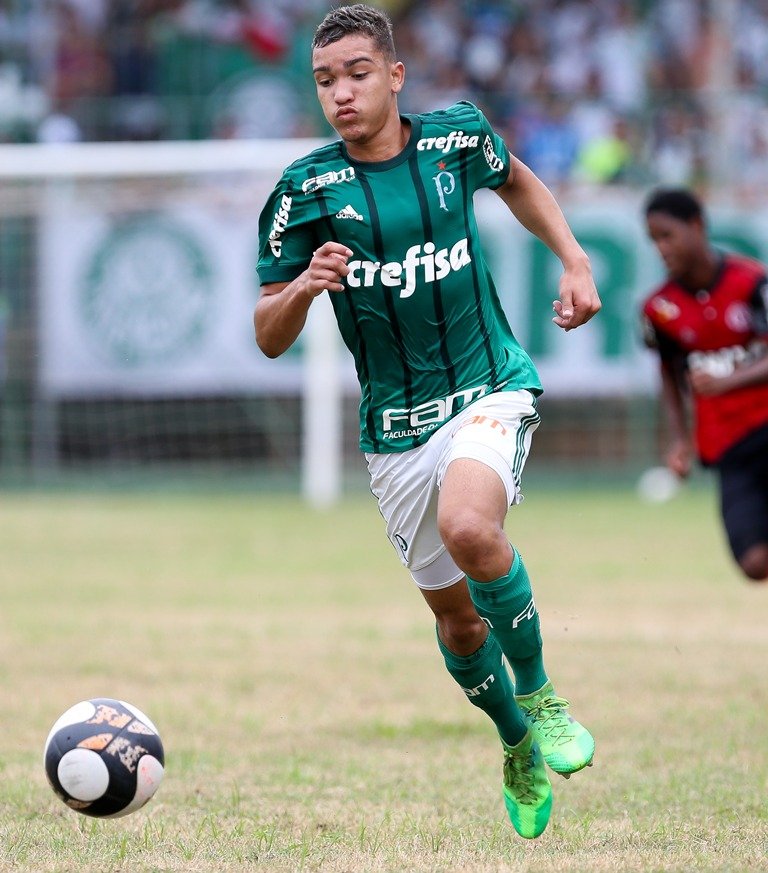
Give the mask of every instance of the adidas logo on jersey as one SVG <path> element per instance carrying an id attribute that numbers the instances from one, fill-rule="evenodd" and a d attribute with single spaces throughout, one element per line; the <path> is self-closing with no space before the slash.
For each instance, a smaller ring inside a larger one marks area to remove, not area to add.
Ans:
<path id="1" fill-rule="evenodd" d="M 348 204 L 336 214 L 336 219 L 350 219 L 358 221 L 363 221 L 363 216 L 358 213 L 352 206 Z"/>

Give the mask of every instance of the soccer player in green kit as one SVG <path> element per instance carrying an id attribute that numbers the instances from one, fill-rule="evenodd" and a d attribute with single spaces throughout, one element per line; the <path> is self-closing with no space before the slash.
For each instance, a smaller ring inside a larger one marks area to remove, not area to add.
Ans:
<path id="1" fill-rule="evenodd" d="M 395 53 L 390 20 L 380 10 L 360 4 L 330 10 L 315 32 L 312 48 L 313 73 L 322 110 L 340 138 L 288 166 L 261 214 L 259 274 L 263 289 L 254 314 L 257 344 L 272 358 L 287 350 L 300 334 L 313 299 L 329 294 L 343 340 L 353 354 L 361 387 L 360 442 L 388 535 L 436 618 L 438 643 L 447 668 L 472 703 L 491 716 L 503 744 L 503 794 L 510 819 L 520 836 L 533 839 L 543 832 L 551 815 L 552 791 L 544 764 L 566 777 L 592 763 L 594 739 L 568 712 L 568 702 L 556 694 L 543 665 L 539 617 L 524 564 L 503 530 L 508 507 L 521 502 L 521 475 L 539 419 L 535 402 L 542 389 L 534 366 L 509 329 L 482 253 L 472 206 L 473 193 L 484 186 L 496 191 L 520 223 L 546 243 L 564 265 L 552 321 L 566 332 L 585 323 L 601 308 L 588 261 L 549 191 L 526 166 L 513 157 L 478 108 L 467 102 L 422 115 L 399 115 L 397 100 L 406 74 Z M 514 673 L 514 687 L 503 660 Z"/>

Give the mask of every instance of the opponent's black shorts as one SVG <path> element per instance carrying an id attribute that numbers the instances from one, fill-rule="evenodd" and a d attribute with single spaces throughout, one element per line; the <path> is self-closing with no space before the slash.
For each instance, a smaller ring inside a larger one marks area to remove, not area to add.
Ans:
<path id="1" fill-rule="evenodd" d="M 738 562 L 749 548 L 759 543 L 768 543 L 768 426 L 752 433 L 728 450 L 717 464 L 720 482 L 721 513 L 732 553 Z"/>

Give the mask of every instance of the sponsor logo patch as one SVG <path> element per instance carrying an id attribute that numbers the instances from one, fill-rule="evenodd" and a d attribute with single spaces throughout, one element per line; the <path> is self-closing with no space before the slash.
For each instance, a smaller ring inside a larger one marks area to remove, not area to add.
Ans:
<path id="1" fill-rule="evenodd" d="M 444 154 L 454 149 L 476 148 L 479 143 L 479 136 L 475 135 L 471 136 L 466 134 L 460 130 L 453 130 L 446 136 L 422 138 L 417 142 L 417 150 L 422 151 L 436 150 L 440 151 Z"/>
<path id="2" fill-rule="evenodd" d="M 356 211 L 352 205 L 349 204 L 336 214 L 336 219 L 349 219 L 359 221 L 364 221 L 363 216 Z"/>
<path id="3" fill-rule="evenodd" d="M 395 439 L 412 436 L 417 436 L 435 429 L 463 407 L 486 394 L 489 389 L 487 385 L 480 385 L 456 392 L 447 396 L 430 400 L 411 408 L 388 408 L 382 414 L 382 427 L 385 439 Z"/>
<path id="4" fill-rule="evenodd" d="M 292 204 L 292 198 L 287 195 L 283 195 L 278 210 L 275 214 L 271 230 L 269 236 L 269 243 L 273 256 L 280 259 L 282 248 L 282 242 L 281 237 L 287 226 L 290 211 Z"/>
<path id="5" fill-rule="evenodd" d="M 350 181 L 355 178 L 355 170 L 351 167 L 346 167 L 339 171 L 330 171 L 321 175 L 307 179 L 302 184 L 302 193 L 312 193 L 326 186 Z"/>
<path id="6" fill-rule="evenodd" d="M 390 262 L 382 265 L 380 262 L 353 260 L 348 263 L 350 271 L 346 278 L 346 282 L 349 288 L 373 287 L 377 280 L 385 287 L 400 288 L 400 298 L 410 297 L 416 289 L 417 281 L 423 284 L 430 284 L 445 277 L 450 273 L 458 271 L 471 263 L 467 238 L 463 238 L 455 243 L 450 249 L 444 248 L 437 250 L 433 241 L 410 247 L 407 251 L 403 262 Z"/>
<path id="7" fill-rule="evenodd" d="M 487 163 L 492 170 L 499 173 L 504 167 L 504 161 L 496 155 L 490 136 L 486 135 L 483 142 L 483 153 Z"/>
<path id="8" fill-rule="evenodd" d="M 660 321 L 665 322 L 672 321 L 680 317 L 681 311 L 677 305 L 663 297 L 657 297 L 652 302 L 652 307 L 657 316 Z"/>

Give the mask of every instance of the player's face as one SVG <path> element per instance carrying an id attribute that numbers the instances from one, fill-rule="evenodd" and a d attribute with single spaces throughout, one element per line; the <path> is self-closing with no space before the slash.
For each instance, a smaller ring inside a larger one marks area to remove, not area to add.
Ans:
<path id="1" fill-rule="evenodd" d="M 660 212 L 652 212 L 647 218 L 648 234 L 660 255 L 670 277 L 674 279 L 683 279 L 693 271 L 706 251 L 706 239 L 702 222 L 698 220 L 685 221 Z"/>
<path id="2" fill-rule="evenodd" d="M 375 45 L 372 39 L 364 35 L 352 34 L 326 46 L 314 49 L 312 57 L 313 71 L 320 103 L 327 120 L 346 142 L 364 144 L 376 136 L 396 111 L 395 95 L 400 91 L 404 80 L 404 69 L 402 63 L 389 61 Z"/>

